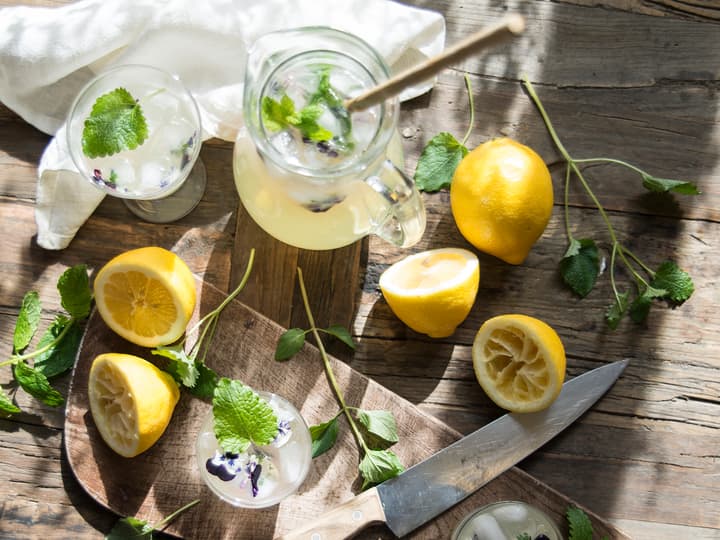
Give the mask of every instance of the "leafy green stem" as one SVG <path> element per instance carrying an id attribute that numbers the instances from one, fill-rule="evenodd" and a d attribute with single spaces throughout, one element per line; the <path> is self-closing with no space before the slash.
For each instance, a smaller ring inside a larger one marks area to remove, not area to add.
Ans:
<path id="1" fill-rule="evenodd" d="M 77 322 L 77 318 L 71 317 L 67 325 L 65 325 L 59 335 L 50 342 L 30 353 L 15 355 L 12 356 L 7 360 L 0 362 L 0 367 L 17 364 L 18 362 L 34 358 L 56 347 L 70 330 L 73 324 Z"/>
<path id="2" fill-rule="evenodd" d="M 598 163 L 602 162 L 607 163 L 612 163 L 624 166 L 642 175 L 646 175 L 649 174 L 637 167 L 624 161 L 618 159 L 599 157 L 601 158 L 596 158 L 574 159 L 575 163 Z"/>
<path id="3" fill-rule="evenodd" d="M 471 83 L 468 75 L 466 73 L 465 77 L 465 83 L 468 94 L 468 98 L 470 111 L 470 119 L 469 123 L 468 128 L 462 140 L 462 145 L 465 145 L 474 127 L 474 119 L 475 115 L 474 110 L 474 101 L 472 91 Z"/>
<path id="4" fill-rule="evenodd" d="M 341 407 L 341 411 L 345 416 L 351 428 L 353 434 L 358 444 L 362 449 L 364 453 L 368 453 L 368 448 L 351 414 L 335 377 L 317 327 L 311 310 L 301 268 L 297 267 L 300 290 L 306 314 L 321 355 L 326 373 L 332 389 Z"/>
<path id="5" fill-rule="evenodd" d="M 573 236 L 570 228 L 569 205 L 569 186 L 571 175 L 571 169 L 569 165 L 570 164 L 566 164 L 566 171 L 564 191 L 564 214 L 566 233 L 569 241 L 572 242 Z"/>
<path id="6" fill-rule="evenodd" d="M 168 524 L 177 517 L 177 516 L 201 502 L 201 499 L 196 499 L 175 511 L 153 526 L 155 529 L 159 530 Z"/>

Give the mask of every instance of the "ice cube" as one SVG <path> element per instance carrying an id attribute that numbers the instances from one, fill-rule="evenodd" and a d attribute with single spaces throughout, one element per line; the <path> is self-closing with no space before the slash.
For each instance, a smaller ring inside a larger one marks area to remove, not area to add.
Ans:
<path id="1" fill-rule="evenodd" d="M 472 532 L 477 536 L 478 540 L 506 540 L 506 537 L 497 520 L 490 514 L 482 514 L 471 520 Z"/>
<path id="2" fill-rule="evenodd" d="M 528 518 L 528 511 L 526 506 L 522 504 L 507 504 L 493 510 L 493 514 L 502 522 L 509 524 L 523 524 Z"/>

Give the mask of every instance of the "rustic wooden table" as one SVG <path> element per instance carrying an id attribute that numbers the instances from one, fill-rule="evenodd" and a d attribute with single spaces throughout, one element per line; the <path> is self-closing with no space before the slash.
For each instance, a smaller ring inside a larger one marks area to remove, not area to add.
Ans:
<path id="1" fill-rule="evenodd" d="M 34 212 L 37 161 L 50 138 L 0 106 L 0 268 L 0 352 L 10 356 L 14 324 L 24 292 L 37 289 L 44 303 L 44 326 L 60 308 L 55 281 L 67 267 L 84 262 L 94 271 L 120 251 L 150 244 L 164 246 L 180 254 L 197 274 L 224 291 L 237 283 L 248 247 L 258 247 L 256 277 L 240 298 L 285 326 L 306 324 L 294 285 L 295 264 L 304 268 L 321 322 L 349 323 L 359 347 L 352 356 L 333 350 L 353 367 L 465 434 L 500 415 L 474 381 L 469 348 L 480 324 L 493 315 L 517 311 L 542 318 L 556 328 L 567 346 L 569 376 L 623 357 L 631 363 L 612 391 L 579 421 L 519 466 L 639 539 L 720 538 L 720 385 L 717 259 L 713 249 L 720 244 L 720 111 L 718 100 L 720 69 L 720 3 L 708 1 L 574 0 L 507 3 L 486 0 L 414 2 L 442 11 L 447 19 L 449 44 L 514 8 L 527 17 L 527 32 L 513 43 L 442 72 L 432 93 L 404 105 L 400 123 L 408 171 L 413 171 L 424 144 L 440 130 L 461 136 L 467 128 L 468 112 L 463 75 L 469 73 L 476 102 L 476 125 L 468 142 L 471 147 L 498 135 L 510 136 L 536 149 L 550 165 L 560 158 L 519 80 L 523 73 L 533 82 L 570 153 L 577 157 L 606 156 L 629 161 L 661 177 L 693 179 L 704 193 L 695 197 L 653 195 L 644 191 L 636 177 L 621 168 L 595 167 L 586 172 L 622 239 L 653 267 L 670 257 L 693 276 L 697 292 L 679 309 L 654 308 L 645 324 L 623 323 L 613 332 L 602 321 L 611 288 L 606 274 L 587 298 L 579 300 L 563 287 L 556 267 L 566 248 L 562 202 L 563 169 L 551 165 L 557 199 L 551 223 L 523 265 L 513 267 L 481 253 L 481 289 L 470 316 L 451 338 L 436 341 L 414 333 L 394 318 L 378 289 L 378 274 L 408 253 L 372 239 L 331 253 L 300 252 L 268 239 L 239 208 L 232 179 L 230 143 L 206 142 L 201 153 L 210 181 L 203 201 L 189 217 L 167 226 L 137 221 L 117 199 L 106 198 L 66 251 L 46 251 L 36 246 Z M 62 451 L 64 414 L 17 392 L 14 399 L 24 412 L 0 421 L 0 538 L 93 538 L 109 530 L 116 517 L 89 498 L 75 480 Z M 470 247 L 454 228 L 447 191 L 423 195 L 428 211 L 428 231 L 413 251 L 446 246 Z M 585 193 L 575 185 L 570 192 L 570 217 L 577 235 L 597 238 L 604 248 L 609 242 L 603 223 Z M 0 370 L 0 384 L 13 392 L 9 368 Z M 65 394 L 69 375 L 54 381 Z M 52 5 L 50 0 L 21 3 Z"/>

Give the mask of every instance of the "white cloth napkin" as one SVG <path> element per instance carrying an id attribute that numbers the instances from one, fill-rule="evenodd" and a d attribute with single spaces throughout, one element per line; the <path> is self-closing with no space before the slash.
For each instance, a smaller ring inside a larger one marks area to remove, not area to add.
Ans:
<path id="1" fill-rule="evenodd" d="M 0 101 L 38 129 L 55 136 L 48 145 L 39 163 L 36 214 L 38 246 L 49 249 L 64 249 L 105 195 L 77 173 L 66 146 L 64 122 L 75 96 L 94 75 L 114 65 L 133 63 L 154 65 L 179 76 L 197 100 L 201 110 L 205 138 L 218 137 L 232 141 L 239 126 L 246 50 L 258 36 L 270 31 L 312 25 L 324 25 L 351 32 L 363 38 L 376 48 L 396 72 L 442 51 L 445 37 L 445 23 L 441 14 L 386 0 L 140 0 L 85 0 L 59 8 L 11 7 L 0 9 Z M 408 99 L 427 91 L 431 82 L 405 91 L 401 99 Z"/>

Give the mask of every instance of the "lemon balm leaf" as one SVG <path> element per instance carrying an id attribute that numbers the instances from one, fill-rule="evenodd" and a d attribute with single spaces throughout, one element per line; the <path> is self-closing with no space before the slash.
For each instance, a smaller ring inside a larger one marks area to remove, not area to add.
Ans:
<path id="1" fill-rule="evenodd" d="M 144 143 L 148 135 L 148 127 L 139 102 L 124 88 L 117 88 L 97 98 L 88 117 L 85 121 L 82 138 L 83 153 L 90 158 L 109 156 L 125 150 L 132 150 Z"/>
<path id="2" fill-rule="evenodd" d="M 599 274 L 599 252 L 595 242 L 591 239 L 572 239 L 570 244 L 563 258 L 560 262 L 560 270 L 562 278 L 571 290 L 581 297 L 585 297 L 593 288 Z"/>
<path id="3" fill-rule="evenodd" d="M 414 179 L 418 189 L 428 192 L 435 192 L 441 189 L 450 187 L 453 175 L 461 160 L 468 154 L 468 150 L 464 145 L 457 141 L 451 133 L 441 132 L 430 140 L 421 153 L 415 173 Z"/>
<path id="4" fill-rule="evenodd" d="M 129 540 L 127 539 L 150 540 L 153 538 L 152 534 L 154 527 L 145 521 L 134 517 L 128 517 L 118 520 L 110 533 L 105 536 L 105 540 Z"/>
<path id="5" fill-rule="evenodd" d="M 0 389 L 0 413 L 7 415 L 17 413 L 22 410 L 14 404 L 10 398 L 1 387 Z"/>
<path id="6" fill-rule="evenodd" d="M 624 292 L 619 294 L 614 303 L 607 307 L 605 319 L 608 325 L 611 329 L 615 330 L 619 324 L 620 321 L 627 311 L 629 304 L 628 302 L 629 292 Z"/>
<path id="7" fill-rule="evenodd" d="M 666 298 L 676 304 L 681 304 L 690 298 L 694 291 L 694 284 L 689 274 L 680 268 L 672 261 L 667 261 L 662 263 L 656 272 L 651 284 L 653 288 L 667 290 Z"/>
<path id="8" fill-rule="evenodd" d="M 77 319 L 83 319 L 89 315 L 92 301 L 92 293 L 90 289 L 87 269 L 87 265 L 76 265 L 64 271 L 58 280 L 57 287 L 61 297 L 61 303 L 64 309 L 73 317 Z"/>
<path id="9" fill-rule="evenodd" d="M 14 376 L 19 385 L 28 393 L 45 404 L 54 407 L 60 406 L 64 403 L 64 399 L 62 395 L 51 386 L 46 376 L 23 361 L 18 361 L 14 366 Z"/>
<path id="10" fill-rule="evenodd" d="M 404 468 L 397 455 L 393 452 L 389 450 L 376 450 L 368 449 L 359 465 L 359 470 L 363 479 L 362 490 L 381 483 L 402 473 Z"/>
<path id="11" fill-rule="evenodd" d="M 215 389 L 213 399 L 214 431 L 219 444 L 225 452 L 240 453 L 245 452 L 251 443 L 261 446 L 270 443 L 278 434 L 278 422 L 277 417 L 269 404 L 250 388 L 239 381 L 223 378 L 218 383 Z"/>
<path id="12" fill-rule="evenodd" d="M 184 349 L 184 343 L 181 343 L 168 346 L 159 346 L 150 351 L 152 354 L 164 357 L 170 361 L 166 370 L 177 380 L 187 387 L 192 388 L 196 383 L 199 373 L 194 360 L 187 355 Z"/>
<path id="13" fill-rule="evenodd" d="M 332 325 L 324 331 L 336 337 L 346 345 L 354 350 L 355 346 L 350 333 L 346 328 L 340 325 Z"/>
<path id="14" fill-rule="evenodd" d="M 367 430 L 371 434 L 389 443 L 393 444 L 399 441 L 396 422 L 393 416 L 389 411 L 383 410 L 358 410 L 358 420 Z"/>
<path id="15" fill-rule="evenodd" d="M 302 329 L 298 328 L 294 328 L 288 330 L 279 338 L 274 357 L 276 361 L 282 361 L 287 360 L 301 350 L 305 342 L 305 336 L 306 332 Z"/>
<path id="16" fill-rule="evenodd" d="M 646 173 L 642 173 L 642 184 L 647 190 L 655 192 L 672 192 L 685 195 L 697 195 L 701 193 L 696 184 L 688 181 L 660 178 L 652 176 Z"/>
<path id="17" fill-rule="evenodd" d="M 13 340 L 13 351 L 18 353 L 23 351 L 30 343 L 38 327 L 41 313 L 41 306 L 39 298 L 39 294 L 35 291 L 29 291 L 23 298 L 14 331 Z"/>
<path id="18" fill-rule="evenodd" d="M 647 317 L 653 300 L 665 297 L 669 293 L 664 289 L 659 289 L 652 286 L 647 286 L 633 301 L 629 307 L 629 314 L 632 320 L 637 323 L 643 322 Z"/>
<path id="19" fill-rule="evenodd" d="M 593 536 L 593 529 L 589 518 L 583 511 L 576 507 L 569 507 L 566 512 L 568 522 L 569 534 L 568 540 L 592 540 Z"/>
<path id="20" fill-rule="evenodd" d="M 337 416 L 330 421 L 309 427 L 312 443 L 312 457 L 315 458 L 326 452 L 333 447 L 337 439 L 338 433 L 338 425 Z"/>
<path id="21" fill-rule="evenodd" d="M 38 344 L 38 350 L 48 346 L 48 350 L 38 355 L 34 363 L 34 368 L 49 378 L 63 374 L 73 367 L 82 337 L 82 330 L 79 323 L 60 314 L 42 336 Z M 63 338 L 59 339 L 62 332 L 65 332 Z"/>

